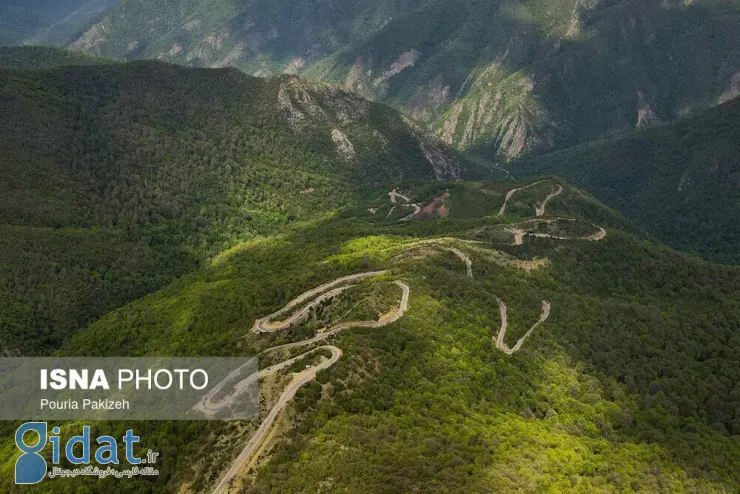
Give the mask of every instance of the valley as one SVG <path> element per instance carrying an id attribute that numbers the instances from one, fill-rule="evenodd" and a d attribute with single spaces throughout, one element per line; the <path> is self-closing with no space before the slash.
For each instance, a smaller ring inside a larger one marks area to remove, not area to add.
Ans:
<path id="1" fill-rule="evenodd" d="M 130 0 L 120 0 L 61 46 L 117 60 L 156 59 L 194 67 L 235 67 L 249 74 L 264 77 L 288 74 L 337 85 L 372 100 L 387 103 L 433 130 L 438 137 L 458 149 L 482 153 L 497 162 L 560 149 L 593 140 L 610 138 L 686 117 L 729 100 L 740 94 L 740 38 L 740 4 L 736 1 L 629 0 L 486 1 L 462 0 L 451 3 L 440 0 L 349 2 L 342 6 L 312 1 L 295 9 L 286 1 L 249 0 L 237 5 L 220 0 L 197 3 L 181 0 L 155 4 Z"/>
<path id="2" fill-rule="evenodd" d="M 160 56 L 192 67 L 151 60 L 117 61 L 47 48 L 0 48 L 0 184 L 0 353 L 6 356 L 188 356 L 259 357 L 259 370 L 228 388 L 226 379 L 193 407 L 212 418 L 237 405 L 242 394 L 260 385 L 259 419 L 252 421 L 185 421 L 95 422 L 95 433 L 117 437 L 132 428 L 142 437 L 137 449 L 161 452 L 158 477 L 60 478 L 24 489 L 30 492 L 585 492 L 737 492 L 740 488 L 740 270 L 736 265 L 737 98 L 714 104 L 734 62 L 736 48 L 707 41 L 690 64 L 678 46 L 659 50 L 683 28 L 692 42 L 706 40 L 706 25 L 728 33 L 738 15 L 733 5 L 615 2 L 537 4 L 450 2 L 355 4 L 294 12 L 290 19 L 274 18 L 281 5 L 249 0 L 254 18 L 217 2 L 152 4 L 121 0 L 73 42 L 86 52 L 124 60 Z M 663 65 L 710 68 L 720 62 L 706 54 L 723 53 L 726 69 L 699 90 L 677 83 L 671 96 L 656 96 L 673 73 Z M 0 493 L 14 493 L 15 423 L 0 421 Z M 661 71 L 654 79 L 612 74 L 601 62 L 618 53 Z M 432 109 L 414 95 L 432 80 L 446 96 Z M 628 78 L 628 93 L 640 82 L 637 112 L 620 88 Z M 576 122 L 556 110 L 565 99 L 583 119 Z M 570 91 L 586 81 L 604 102 Z M 82 422 L 58 423 L 64 435 L 80 434 Z M 549 154 L 552 149 L 606 135 L 606 139 Z M 676 57 L 670 64 L 647 60 L 654 50 Z M 466 33 L 452 27 L 447 19 L 469 19 Z M 457 69 L 442 62 L 451 52 L 459 61 Z M 417 119 L 363 97 L 391 103 Z M 339 30 L 346 17 L 363 21 Z M 578 110 L 596 106 L 599 119 Z M 310 25 L 336 34 L 325 39 Z M 234 21 L 227 37 L 218 28 Z M 491 33 L 491 19 L 503 20 Z M 631 134 L 637 116 L 642 129 Z"/>

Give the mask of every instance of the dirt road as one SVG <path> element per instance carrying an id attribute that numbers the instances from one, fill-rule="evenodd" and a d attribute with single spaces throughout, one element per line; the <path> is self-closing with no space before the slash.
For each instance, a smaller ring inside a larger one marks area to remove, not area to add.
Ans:
<path id="1" fill-rule="evenodd" d="M 330 367 L 341 357 L 342 351 L 335 346 L 328 345 L 318 348 L 326 348 L 332 351 L 332 358 L 294 375 L 293 379 L 283 392 L 278 400 L 227 472 L 216 487 L 214 493 L 226 492 L 232 487 L 232 483 L 240 473 L 259 453 L 273 425 L 282 411 L 302 386 L 314 379 L 319 371 Z M 402 281 L 394 281 L 403 293 L 398 308 L 382 317 L 377 321 L 361 321 L 341 323 L 309 339 L 270 348 L 266 351 L 307 346 L 325 339 L 346 329 L 356 327 L 379 328 L 397 322 L 408 310 L 410 287 Z M 212 398 L 223 388 L 223 382 L 216 386 L 195 408 L 211 415 L 232 404 L 234 400 L 258 379 L 286 368 L 305 356 L 310 351 L 279 363 L 249 376 L 236 385 L 233 392 L 217 403 L 212 403 Z M 254 326 L 258 332 L 277 331 L 278 329 L 265 328 L 265 324 L 271 319 L 330 289 L 342 283 L 384 274 L 385 270 L 342 277 L 305 292 L 274 313 L 258 320 Z M 300 308 L 284 321 L 273 324 L 272 328 L 287 327 L 286 321 L 296 321 L 318 303 L 314 300 L 306 306 Z M 318 298 L 327 299 L 328 293 Z M 347 287 L 341 287 L 333 292 Z M 233 377 L 234 372 L 228 379 Z"/>
<path id="2" fill-rule="evenodd" d="M 452 252 L 457 256 L 465 263 L 467 271 L 467 276 L 472 279 L 473 277 L 472 264 L 472 260 L 467 254 L 460 250 L 456 248 L 452 247 L 444 247 L 448 250 Z"/>
<path id="3" fill-rule="evenodd" d="M 520 350 L 527 338 L 533 333 L 536 328 L 546 321 L 549 317 L 551 309 L 551 304 L 547 301 L 542 301 L 542 311 L 539 319 L 527 332 L 523 337 L 519 339 L 513 348 L 509 348 L 504 341 L 508 326 L 507 306 L 503 301 L 497 298 L 500 309 L 501 319 L 501 326 L 497 336 L 494 341 L 497 348 L 508 355 L 512 355 Z"/>
<path id="4" fill-rule="evenodd" d="M 396 204 L 397 202 L 397 198 L 403 199 L 406 203 L 410 203 L 410 199 L 406 196 L 400 193 L 396 189 L 388 193 L 389 197 L 392 203 Z"/>
<path id="5" fill-rule="evenodd" d="M 545 199 L 541 204 L 536 206 L 536 217 L 540 217 L 544 216 L 547 203 L 551 200 L 556 197 L 562 193 L 564 189 L 560 184 L 556 184 L 557 186 L 556 190 L 548 195 Z"/>
<path id="6" fill-rule="evenodd" d="M 449 246 L 444 242 L 450 240 L 463 242 L 466 243 L 482 244 L 482 242 L 458 239 L 451 237 L 439 237 L 441 238 L 422 240 L 414 243 L 407 246 L 407 251 L 413 249 L 428 245 L 432 245 L 451 252 L 463 261 L 466 266 L 467 274 L 469 278 L 473 278 L 472 265 L 472 260 L 469 255 L 457 248 Z"/>
<path id="7" fill-rule="evenodd" d="M 508 192 L 505 198 L 505 200 L 497 216 L 504 216 L 508 203 L 515 193 L 520 191 L 534 186 L 544 182 L 545 181 L 539 181 L 534 183 L 518 188 L 513 189 Z"/>
<path id="8" fill-rule="evenodd" d="M 209 415 L 212 415 L 233 404 L 236 399 L 255 385 L 257 381 L 286 368 L 305 357 L 316 349 L 311 350 L 279 363 L 249 375 L 243 380 L 234 385 L 234 390 L 224 398 L 217 402 L 212 401 L 225 385 L 236 376 L 241 368 L 233 372 L 226 378 L 212 389 L 198 404 L 195 408 L 200 411 Z M 269 349 L 274 351 L 274 348 Z"/>
<path id="9" fill-rule="evenodd" d="M 341 323 L 326 330 L 309 339 L 297 342 L 276 346 L 269 349 L 270 351 L 293 348 L 310 345 L 317 342 L 321 341 L 346 329 L 359 327 L 374 328 L 379 328 L 395 322 L 402 317 L 408 309 L 408 301 L 410 293 L 410 288 L 405 282 L 396 281 L 395 283 L 402 291 L 402 297 L 398 308 L 391 315 L 387 315 L 377 321 L 364 321 Z"/>
<path id="10" fill-rule="evenodd" d="M 318 301 L 314 301 L 302 310 L 289 317 L 284 321 L 274 323 L 270 322 L 273 318 L 277 317 L 298 305 L 335 287 L 349 282 L 361 280 L 386 274 L 388 271 L 378 271 L 362 273 L 342 277 L 314 288 L 304 293 L 292 300 L 282 308 L 277 311 L 262 318 L 256 320 L 253 326 L 253 332 L 275 332 L 285 329 L 303 315 L 312 307 L 324 300 L 336 295 L 348 287 L 344 287 L 324 295 Z"/>
<path id="11" fill-rule="evenodd" d="M 541 221 L 549 223 L 560 221 L 577 221 L 569 218 L 551 218 L 553 219 L 540 220 L 534 219 L 515 224 L 505 230 L 514 235 L 514 239 L 512 245 L 518 246 L 523 244 L 524 237 L 529 236 L 543 238 L 549 238 L 558 240 L 569 241 L 585 240 L 590 241 L 599 241 L 604 239 L 607 235 L 607 231 L 602 227 L 590 223 L 586 223 L 598 230 L 597 232 L 591 235 L 583 237 L 559 236 L 550 234 L 529 232 L 520 228 L 516 228 L 516 225 L 521 225 Z"/>
<path id="12" fill-rule="evenodd" d="M 414 207 L 414 211 L 408 215 L 400 219 L 399 221 L 410 221 L 417 215 L 421 212 L 421 207 L 417 204 L 406 204 L 406 206 Z"/>
<path id="13" fill-rule="evenodd" d="M 341 349 L 333 346 L 323 346 L 332 351 L 332 357 L 318 365 L 305 370 L 295 375 L 267 416 L 236 459 L 228 471 L 213 491 L 215 493 L 222 493 L 228 491 L 233 481 L 239 474 L 245 465 L 251 461 L 254 455 L 260 448 L 279 415 L 301 387 L 314 379 L 319 371 L 330 367 L 339 360 L 342 355 Z"/>

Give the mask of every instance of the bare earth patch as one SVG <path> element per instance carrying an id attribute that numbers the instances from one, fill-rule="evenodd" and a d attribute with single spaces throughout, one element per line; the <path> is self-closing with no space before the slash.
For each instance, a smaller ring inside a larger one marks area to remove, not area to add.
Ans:
<path id="1" fill-rule="evenodd" d="M 414 216 L 413 220 L 424 220 L 439 217 L 447 217 L 450 213 L 447 201 L 451 195 L 447 192 L 437 197 L 431 202 L 425 206 Z"/>

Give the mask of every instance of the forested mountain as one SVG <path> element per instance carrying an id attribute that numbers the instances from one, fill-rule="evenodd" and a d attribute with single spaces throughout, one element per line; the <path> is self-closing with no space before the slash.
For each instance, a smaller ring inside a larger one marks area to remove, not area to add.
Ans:
<path id="1" fill-rule="evenodd" d="M 270 79 L 253 78 L 233 69 L 214 70 L 181 68 L 154 61 L 123 64 L 69 66 L 43 70 L 0 69 L 0 182 L 3 190 L 0 200 L 0 352 L 36 353 L 57 346 L 70 332 L 106 312 L 163 285 L 235 243 L 316 219 L 353 203 L 379 185 L 402 179 L 457 179 L 473 172 L 468 162 L 397 112 L 337 89 L 287 76 Z M 0 51 L 1 66 L 50 67 L 67 64 L 73 56 L 34 47 Z"/>
<path id="2" fill-rule="evenodd" d="M 293 1 L 279 0 L 175 0 L 164 2 L 122 0 L 99 17 L 90 28 L 70 44 L 71 48 L 118 59 L 157 58 L 192 66 L 219 67 L 236 66 L 255 76 L 287 73 L 339 84 L 368 98 L 387 102 L 434 129 L 441 138 L 457 147 L 510 157 L 569 146 L 580 142 L 622 134 L 663 121 L 675 120 L 740 94 L 740 3 L 736 0 L 456 0 Z"/>
<path id="3" fill-rule="evenodd" d="M 25 42 L 60 45 L 66 43 L 88 24 L 94 18 L 115 2 L 115 0 L 0 0 L 0 46 L 21 44 Z"/>
<path id="4" fill-rule="evenodd" d="M 0 47 L 0 69 L 17 70 L 40 70 L 81 65 L 100 65 L 112 63 L 118 63 L 111 60 L 90 56 L 83 53 L 70 51 L 52 47 L 34 46 L 24 46 L 22 47 Z"/>
<path id="5" fill-rule="evenodd" d="M 64 342 L 59 352 L 66 355 L 254 355 L 261 351 L 261 368 L 324 344 L 342 351 L 340 359 L 299 390 L 277 422 L 260 461 L 237 478 L 231 492 L 342 492 L 365 493 L 433 492 L 737 492 L 740 487 L 740 334 L 740 271 L 699 260 L 646 241 L 619 216 L 582 192 L 552 178 L 525 182 L 405 182 L 389 196 L 387 188 L 368 195 L 353 209 L 230 249 L 163 290 L 111 312 Z M 97 423 L 96 432 L 117 435 L 132 427 L 142 439 L 141 448 L 162 452 L 159 477 L 54 479 L 28 488 L 29 492 L 210 492 L 260 424 L 248 422 Z M 280 308 L 305 291 L 348 275 L 387 270 L 316 304 L 307 317 L 274 332 L 254 332 L 254 321 Z M 262 381 L 264 419 L 293 372 L 304 372 L 305 359 Z M 3 423 L 0 451 L 0 491 L 7 491 L 16 456 L 12 444 L 13 424 Z M 341 322 L 371 320 L 375 327 L 350 327 L 315 344 L 305 340 Z M 302 341 L 298 352 L 269 351 L 274 345 Z M 405 312 L 397 320 L 387 316 L 404 308 L 401 286 L 409 289 Z M 80 424 L 68 423 L 64 434 L 76 433 Z"/>
<path id="6" fill-rule="evenodd" d="M 588 144 L 511 165 L 512 172 L 517 175 L 551 173 L 562 176 L 594 193 L 600 200 L 617 209 L 663 241 L 682 250 L 693 251 L 712 259 L 736 264 L 740 262 L 740 191 L 740 99 L 736 98 L 720 106 L 675 124 L 661 126 L 623 138 Z"/>

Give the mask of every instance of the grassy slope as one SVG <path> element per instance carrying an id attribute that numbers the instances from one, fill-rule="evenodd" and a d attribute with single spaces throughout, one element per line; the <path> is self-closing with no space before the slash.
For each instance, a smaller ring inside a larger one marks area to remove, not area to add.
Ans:
<path id="1" fill-rule="evenodd" d="M 447 252 L 398 261 L 401 244 L 423 237 L 454 235 L 515 220 L 519 214 L 501 219 L 494 217 L 510 184 L 452 185 L 450 218 L 413 224 L 389 222 L 365 210 L 371 205 L 389 209 L 382 193 L 371 203 L 270 239 L 247 243 L 216 258 L 210 265 L 157 293 L 111 313 L 68 341 L 64 354 L 129 355 L 247 355 L 274 343 L 247 333 L 254 320 L 312 286 L 350 272 L 387 267 L 411 285 L 410 313 L 392 326 L 378 330 L 348 330 L 334 342 L 345 350 L 344 357 L 318 380 L 333 385 L 328 392 L 313 384 L 299 393 L 290 413 L 298 425 L 281 439 L 271 460 L 259 471 L 251 491 L 299 492 L 321 488 L 351 492 L 549 490 L 590 492 L 678 490 L 732 492 L 740 488 L 740 451 L 737 383 L 740 342 L 734 328 L 740 324 L 740 306 L 733 296 L 740 288 L 738 269 L 716 266 L 655 245 L 619 230 L 628 227 L 621 218 L 571 188 L 550 203 L 547 214 L 576 215 L 610 228 L 603 242 L 528 242 L 519 249 L 501 244 L 493 246 L 520 258 L 547 256 L 551 263 L 531 273 L 496 261 L 502 258 L 486 248 L 459 245 L 473 257 L 474 281 L 467 278 L 461 261 Z M 133 426 L 147 439 L 143 447 L 164 451 L 165 473 L 153 481 L 102 481 L 97 488 L 171 490 L 187 478 L 194 490 L 208 490 L 209 476 L 228 463 L 228 448 L 239 446 L 228 424 L 100 424 L 102 430 Z M 509 305 L 510 341 L 520 337 L 538 315 L 542 298 L 553 302 L 553 314 L 514 357 L 506 357 L 491 346 L 500 321 L 494 296 L 503 297 Z M 414 186 L 416 200 L 434 197 L 444 185 Z M 14 452 L 6 447 L 0 472 L 9 476 Z M 75 489 L 78 480 L 58 480 L 54 489 Z M 50 482 L 34 491 L 53 488 Z"/>
<path id="2" fill-rule="evenodd" d="M 735 99 L 717 108 L 681 122 L 644 131 L 623 139 L 589 144 L 512 165 L 515 175 L 553 173 L 564 177 L 594 193 L 598 198 L 618 210 L 663 241 L 673 246 L 724 262 L 740 263 L 740 227 L 736 219 L 740 212 L 740 99 Z"/>
<path id="3" fill-rule="evenodd" d="M 5 117 L 0 124 L 0 180 L 5 186 L 0 202 L 3 253 L 0 265 L 0 327 L 2 351 L 42 352 L 91 320 L 195 268 L 200 262 L 240 241 L 279 231 L 290 223 L 312 220 L 359 199 L 371 188 L 402 178 L 433 178 L 462 173 L 456 155 L 411 126 L 394 111 L 327 87 L 309 84 L 291 78 L 255 79 L 234 70 L 185 69 L 155 62 L 125 64 L 61 67 L 46 71 L 0 70 L 0 104 Z M 12 58 L 28 66 L 67 64 L 69 57 L 46 51 L 40 63 L 37 49 L 28 49 L 26 59 L 14 52 Z M 332 140 L 332 131 L 340 129 L 352 144 L 356 156 L 344 159 Z M 436 152 L 435 169 L 425 156 L 422 148 Z"/>

